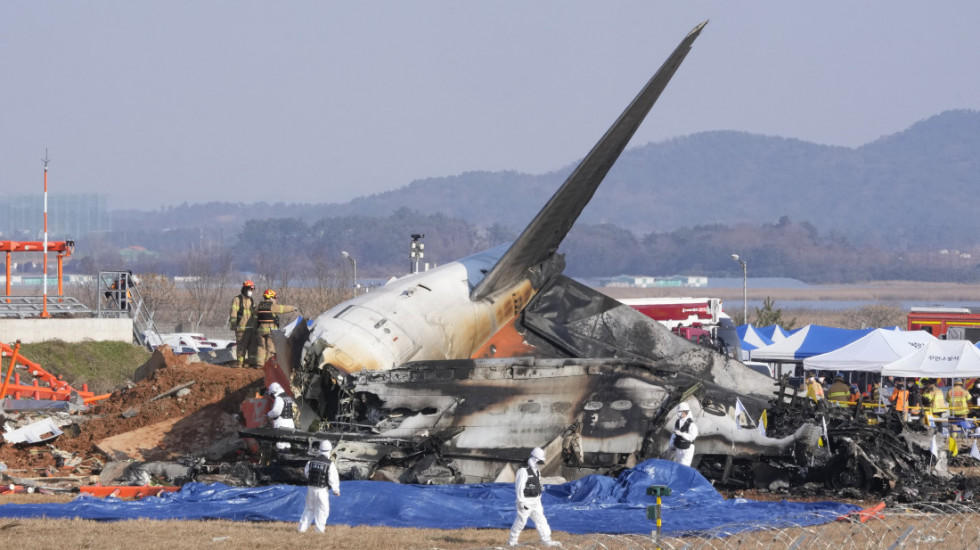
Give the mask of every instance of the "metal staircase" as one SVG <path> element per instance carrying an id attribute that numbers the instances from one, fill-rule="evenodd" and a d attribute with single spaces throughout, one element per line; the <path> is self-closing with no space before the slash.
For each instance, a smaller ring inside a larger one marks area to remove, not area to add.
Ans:
<path id="1" fill-rule="evenodd" d="M 147 308 L 139 289 L 138 281 L 133 275 L 131 271 L 100 271 L 98 276 L 97 303 L 97 317 L 103 318 L 124 317 L 129 317 L 133 319 L 133 334 L 134 342 L 152 350 L 163 342 L 153 320 L 153 312 Z"/>

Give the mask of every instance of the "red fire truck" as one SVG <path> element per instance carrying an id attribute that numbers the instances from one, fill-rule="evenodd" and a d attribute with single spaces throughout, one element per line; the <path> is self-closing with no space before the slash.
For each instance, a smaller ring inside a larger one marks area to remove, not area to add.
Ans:
<path id="1" fill-rule="evenodd" d="M 672 298 L 648 298 L 624 299 L 620 301 L 664 325 L 680 336 L 705 346 L 711 347 L 736 358 L 740 357 L 740 344 L 735 327 L 729 316 L 722 311 L 722 301 L 717 298 Z"/>
<path id="2" fill-rule="evenodd" d="M 912 307 L 907 317 L 907 330 L 925 330 L 939 338 L 964 339 L 976 342 L 980 339 L 980 313 L 976 313 L 967 308 L 927 307 Z"/>

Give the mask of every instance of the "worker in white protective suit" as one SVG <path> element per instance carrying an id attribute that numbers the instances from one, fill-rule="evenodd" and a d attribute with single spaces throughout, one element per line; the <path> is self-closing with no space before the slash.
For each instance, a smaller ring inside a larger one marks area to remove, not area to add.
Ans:
<path id="1" fill-rule="evenodd" d="M 267 415 L 272 422 L 273 428 L 284 428 L 295 429 L 293 401 L 284 391 L 280 384 L 273 382 L 268 387 L 269 394 L 274 398 L 273 404 Z M 290 447 L 289 442 L 277 442 L 276 445 L 277 450 L 284 451 L 288 451 Z"/>
<path id="2" fill-rule="evenodd" d="M 691 416 L 689 405 L 684 401 L 678 406 L 677 413 L 677 419 L 674 424 L 674 428 L 669 442 L 669 446 L 674 452 L 673 461 L 687 466 L 691 465 L 695 450 L 693 442 L 698 436 L 699 432 L 696 424 Z"/>
<path id="3" fill-rule="evenodd" d="M 543 490 L 540 473 L 538 465 L 545 463 L 545 452 L 540 448 L 534 448 L 526 466 L 518 470 L 516 474 L 515 486 L 517 515 L 510 529 L 509 546 L 516 546 L 521 532 L 529 518 L 533 521 L 538 532 L 542 543 L 548 546 L 561 546 L 560 542 L 551 540 L 551 531 L 544 513 L 541 498 Z"/>
<path id="4" fill-rule="evenodd" d="M 329 514 L 329 496 L 328 489 L 333 492 L 335 496 L 340 496 L 339 474 L 336 466 L 329 456 L 332 449 L 331 442 L 324 440 L 319 443 L 319 454 L 305 465 L 304 472 L 308 480 L 307 496 L 304 510 L 299 523 L 298 532 L 306 532 L 312 522 L 317 532 L 324 533 L 326 524 Z"/>

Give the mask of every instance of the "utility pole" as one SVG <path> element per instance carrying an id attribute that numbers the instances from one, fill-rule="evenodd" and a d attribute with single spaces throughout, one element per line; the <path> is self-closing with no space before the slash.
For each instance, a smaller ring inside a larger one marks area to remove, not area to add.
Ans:
<path id="1" fill-rule="evenodd" d="M 732 259 L 740 264 L 743 272 L 743 324 L 748 324 L 747 311 L 747 263 L 737 254 L 731 254 Z"/>

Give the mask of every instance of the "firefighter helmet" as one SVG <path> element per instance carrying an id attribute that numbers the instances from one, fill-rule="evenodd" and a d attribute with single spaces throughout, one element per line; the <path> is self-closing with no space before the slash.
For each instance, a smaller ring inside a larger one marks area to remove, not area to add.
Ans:
<path id="1" fill-rule="evenodd" d="M 319 444 L 319 449 L 321 453 L 329 453 L 332 449 L 332 444 L 327 440 L 322 440 Z"/>
<path id="2" fill-rule="evenodd" d="M 255 283 L 251 280 L 245 280 L 242 285 L 245 288 L 255 289 Z"/>
<path id="3" fill-rule="evenodd" d="M 274 290 L 268 289 L 264 291 L 263 296 L 266 299 L 274 299 L 277 297 L 277 293 Z"/>

